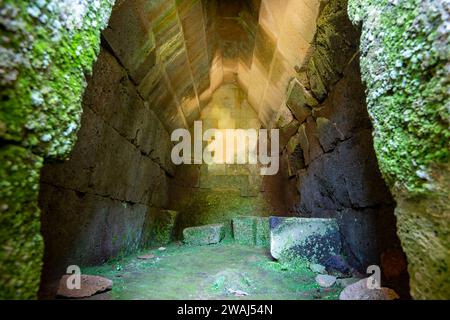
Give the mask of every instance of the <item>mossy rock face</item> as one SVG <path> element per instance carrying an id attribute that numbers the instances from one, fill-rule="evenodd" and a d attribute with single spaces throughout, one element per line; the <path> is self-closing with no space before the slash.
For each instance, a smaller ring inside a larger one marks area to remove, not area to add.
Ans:
<path id="1" fill-rule="evenodd" d="M 300 260 L 308 260 L 315 263 L 319 263 L 323 264 L 328 258 L 341 252 L 341 242 L 339 230 L 337 223 L 335 219 L 310 218 L 299 218 L 293 217 L 289 218 L 281 217 L 270 217 L 270 251 L 272 256 L 276 259 L 286 262 Z"/>
<path id="2" fill-rule="evenodd" d="M 271 210 L 265 201 L 261 196 L 255 197 L 241 197 L 240 191 L 228 190 L 220 190 L 200 189 L 195 192 L 183 194 L 183 195 L 173 208 L 179 212 L 177 227 L 177 234 L 179 238 L 183 228 L 190 226 L 202 225 L 218 223 L 224 224 L 227 239 L 232 237 L 232 219 L 238 216 L 249 216 L 253 214 L 270 215 Z"/>
<path id="3" fill-rule="evenodd" d="M 2 186 L 0 193 L 1 220 L 0 245 L 0 298 L 20 299 L 35 298 L 39 284 L 43 247 L 40 232 L 39 209 L 37 203 L 39 183 L 39 173 L 44 159 L 51 158 L 64 159 L 73 147 L 82 112 L 81 101 L 86 82 L 84 73 L 89 73 L 98 52 L 100 40 L 100 32 L 106 25 L 114 0 L 87 1 L 53 0 L 28 1 L 22 0 L 5 0 L 1 2 L 0 19 L 0 33 L 2 40 L 0 48 L 0 67 L 2 74 L 0 81 L 0 137 L 3 146 L 0 151 L 0 179 Z"/>
<path id="4" fill-rule="evenodd" d="M 193 227 L 190 227 L 183 230 L 183 239 L 185 244 L 192 245 L 206 245 L 219 243 L 223 239 L 225 235 L 225 229 L 223 224 L 213 224 L 209 225 Z"/>
<path id="5" fill-rule="evenodd" d="M 142 239 L 144 246 L 156 246 L 165 245 L 169 243 L 174 240 L 174 229 L 178 212 L 170 210 L 160 210 L 153 207 L 148 214 L 144 225 Z"/>
<path id="6" fill-rule="evenodd" d="M 20 147 L 16 146 L 7 146 L 0 148 L 0 257 L 0 299 L 28 299 L 35 298 L 38 290 L 43 254 L 43 242 L 40 232 L 40 213 L 37 203 L 38 193 L 39 174 L 43 159 Z"/>
<path id="7" fill-rule="evenodd" d="M 2 104 L 0 106 L 1 139 L 17 141 L 41 155 L 51 157 L 63 157 L 69 152 L 74 144 L 82 110 L 81 101 L 86 84 L 85 73 L 90 73 L 99 50 L 100 31 L 106 26 L 113 2 L 112 0 L 87 1 L 54 0 L 30 1 L 4 0 L 2 4 L 1 19 L 3 41 L 0 56 L 5 72 L 1 85 Z"/>
<path id="8" fill-rule="evenodd" d="M 450 158 L 450 132 L 449 128 L 450 112 L 450 70 L 448 66 L 450 55 L 450 33 L 447 27 L 450 19 L 446 2 L 427 0 L 402 0 L 398 1 L 376 0 L 349 0 L 348 8 L 350 19 L 362 28 L 360 51 L 361 74 L 366 87 L 368 109 L 374 128 L 374 144 L 380 169 L 397 202 L 395 213 L 397 217 L 398 234 L 408 259 L 411 293 L 416 299 L 450 299 L 450 284 L 447 280 L 450 276 L 450 221 L 448 217 L 450 202 L 448 195 L 450 184 L 448 163 Z"/>
<path id="9" fill-rule="evenodd" d="M 253 245 L 265 247 L 269 247 L 270 245 L 269 217 L 243 216 L 241 217 L 232 218 L 233 236 L 234 240 L 238 243 L 244 245 Z"/>

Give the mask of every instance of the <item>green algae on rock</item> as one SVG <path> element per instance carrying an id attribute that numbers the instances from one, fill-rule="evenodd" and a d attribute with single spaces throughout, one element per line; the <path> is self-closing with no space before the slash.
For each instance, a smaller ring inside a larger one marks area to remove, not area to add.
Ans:
<path id="1" fill-rule="evenodd" d="M 38 204 L 38 196 L 39 172 L 42 165 L 42 159 L 23 148 L 16 146 L 6 146 L 0 148 L 0 221 L 1 228 L 0 237 L 0 299 L 15 299 L 19 298 L 28 299 L 36 297 L 42 264 L 43 242 L 40 233 L 40 218 Z"/>
<path id="2" fill-rule="evenodd" d="M 32 148 L 34 152 L 47 157 L 64 157 L 71 149 L 75 140 L 81 112 L 81 100 L 86 83 L 84 75 L 90 72 L 99 50 L 100 32 L 106 25 L 114 0 L 80 1 L 48 1 L 44 0 L 35 2 L 5 0 L 2 5 L 0 20 L 2 27 L 2 37 L 7 40 L 2 43 L 1 58 L 6 73 L 2 80 L 2 103 L 0 107 L 0 121 L 4 127 L 1 138 L 10 141 L 20 141 L 24 146 Z"/>
<path id="3" fill-rule="evenodd" d="M 185 244 L 192 245 L 206 245 L 219 243 L 223 239 L 225 235 L 225 230 L 223 224 L 212 224 L 208 225 L 185 228 L 183 231 L 183 239 Z"/>
<path id="4" fill-rule="evenodd" d="M 174 240 L 174 230 L 178 213 L 178 212 L 171 210 L 164 210 L 152 209 L 150 214 L 148 214 L 145 222 L 144 223 L 142 234 L 144 238 L 142 240 L 144 246 L 156 246 L 165 245 L 169 243 Z"/>
<path id="5" fill-rule="evenodd" d="M 367 106 L 374 128 L 374 143 L 380 169 L 397 202 L 396 215 L 399 236 L 408 259 L 411 291 L 413 297 L 419 299 L 449 299 L 450 284 L 447 280 L 450 276 L 450 235 L 450 221 L 448 217 L 450 206 L 448 195 L 450 183 L 448 162 L 450 158 L 449 132 L 450 110 L 450 77 L 448 65 L 450 57 L 450 40 L 448 3 L 439 1 L 403 0 L 398 1 L 378 0 L 363 1 L 350 0 L 348 8 L 350 18 L 362 28 L 360 49 L 362 78 L 367 87 Z"/>
<path id="6" fill-rule="evenodd" d="M 270 243 L 269 219 L 268 217 L 246 216 L 239 216 L 232 219 L 233 238 L 237 243 L 245 245 L 255 245 L 265 247 L 269 247 Z"/>
<path id="7" fill-rule="evenodd" d="M 0 82 L 1 101 L 0 110 L 0 137 L 5 146 L 0 149 L 0 166 L 2 189 L 0 193 L 0 205 L 2 209 L 2 221 L 0 263 L 2 267 L 0 297 L 5 298 L 35 298 L 38 290 L 43 249 L 40 233 L 40 220 L 37 202 L 40 169 L 44 160 L 50 158 L 64 158 L 70 151 L 75 141 L 81 113 L 81 100 L 85 85 L 85 73 L 89 73 L 98 52 L 101 28 L 105 28 L 114 0 L 80 1 L 57 1 L 51 0 L 29 1 L 4 0 L 1 5 L 0 20 L 2 43 L 0 47 L 0 67 L 2 76 Z"/>

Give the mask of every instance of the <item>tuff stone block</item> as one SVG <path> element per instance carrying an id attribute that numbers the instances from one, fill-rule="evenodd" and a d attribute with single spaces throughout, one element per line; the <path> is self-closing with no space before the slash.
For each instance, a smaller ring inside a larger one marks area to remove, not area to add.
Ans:
<path id="1" fill-rule="evenodd" d="M 338 225 L 335 219 L 305 218 L 299 218 L 293 217 L 289 218 L 281 217 L 270 217 L 270 247 L 271 255 L 276 259 L 284 261 L 292 261 L 298 259 L 307 259 L 313 262 L 323 264 L 329 257 L 340 253 L 341 249 L 341 242 Z"/>
<path id="2" fill-rule="evenodd" d="M 192 245 L 206 245 L 219 243 L 223 239 L 225 235 L 225 230 L 223 224 L 212 224 L 208 225 L 185 228 L 183 231 L 183 239 L 185 244 Z"/>

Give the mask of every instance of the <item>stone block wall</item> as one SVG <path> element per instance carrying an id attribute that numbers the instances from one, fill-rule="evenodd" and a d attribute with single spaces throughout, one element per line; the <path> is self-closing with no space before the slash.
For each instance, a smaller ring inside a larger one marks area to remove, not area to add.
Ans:
<path id="1" fill-rule="evenodd" d="M 93 76 L 89 79 L 83 102 L 83 113 L 77 141 L 67 161 L 49 161 L 44 165 L 41 174 L 40 206 L 42 210 L 42 231 L 45 243 L 43 286 L 48 286 L 64 272 L 68 265 L 77 265 L 82 266 L 102 263 L 111 258 L 128 253 L 153 243 L 150 235 L 145 232 L 154 232 L 143 224 L 147 221 L 152 221 L 159 215 L 159 211 L 168 207 L 168 178 L 176 172 L 170 158 L 171 143 L 169 135 L 160 120 L 140 95 L 128 72 L 107 49 L 103 48 L 94 67 Z"/>
<path id="2" fill-rule="evenodd" d="M 86 85 L 85 74 L 90 72 L 99 50 L 100 32 L 107 23 L 114 2 L 110 0 L 89 1 L 53 0 L 42 1 L 6 0 L 1 2 L 0 19 L 0 32 L 2 40 L 0 46 L 0 93 L 2 102 L 0 106 L 0 287 L 0 299 L 32 299 L 37 297 L 44 249 L 40 229 L 40 210 L 38 206 L 39 181 L 40 171 L 45 159 L 64 159 L 73 147 L 80 122 L 81 108 L 81 97 Z"/>
<path id="3" fill-rule="evenodd" d="M 231 236 L 231 223 L 233 218 L 239 216 L 266 216 L 282 214 L 286 211 L 281 195 L 283 188 L 278 186 L 282 184 L 282 172 L 274 176 L 261 176 L 259 164 L 229 164 L 221 163 L 205 164 L 198 165 L 178 165 L 175 177 L 171 183 L 170 188 L 171 192 L 170 205 L 179 212 L 177 228 L 177 234 L 181 237 L 182 228 L 215 223 L 224 223 L 227 236 Z M 238 86 L 231 84 L 225 84 L 215 91 L 209 104 L 203 109 L 199 120 L 202 121 L 203 132 L 209 129 L 258 129 L 262 126 L 257 115 L 245 98 L 245 94 Z M 207 143 L 203 142 L 205 148 Z"/>
<path id="4" fill-rule="evenodd" d="M 396 234 L 396 220 L 393 214 L 395 203 L 380 172 L 372 141 L 372 125 L 367 111 L 364 87 L 361 80 L 358 49 L 359 37 L 359 29 L 353 26 L 347 15 L 347 1 L 335 0 L 327 3 L 323 8 L 317 21 L 317 32 L 307 59 L 298 70 L 296 77 L 292 79 L 287 92 L 286 102 L 277 116 L 277 125 L 281 128 L 283 153 L 288 167 L 289 184 L 297 190 L 297 195 L 289 193 L 286 201 L 292 212 L 300 216 L 330 218 L 336 218 L 339 225 L 345 256 L 353 267 L 364 273 L 369 265 L 379 265 L 382 270 L 384 283 L 393 286 L 404 295 L 408 297 L 407 272 L 405 267 L 393 278 L 387 279 L 391 266 L 382 264 L 382 256 L 388 252 L 395 252 L 399 261 L 406 261 Z"/>

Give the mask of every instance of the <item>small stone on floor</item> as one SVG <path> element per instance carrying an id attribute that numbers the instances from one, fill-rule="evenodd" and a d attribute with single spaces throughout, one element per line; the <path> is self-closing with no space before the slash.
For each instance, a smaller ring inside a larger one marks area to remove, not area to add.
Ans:
<path id="1" fill-rule="evenodd" d="M 340 300 L 393 300 L 399 298 L 398 294 L 393 290 L 389 288 L 383 287 L 376 289 L 369 289 L 367 285 L 368 277 L 346 287 L 341 293 L 339 297 Z"/>
<path id="2" fill-rule="evenodd" d="M 326 268 L 324 268 L 326 267 L 320 264 L 312 263 L 309 266 L 310 270 L 314 272 L 315 273 L 321 274 L 325 273 Z"/>
<path id="3" fill-rule="evenodd" d="M 316 281 L 321 287 L 328 288 L 332 286 L 333 286 L 337 279 L 335 276 L 326 275 L 322 274 L 320 274 L 315 277 Z"/>
<path id="4" fill-rule="evenodd" d="M 248 296 L 249 294 L 246 292 L 240 290 L 228 289 L 228 292 L 233 295 L 236 296 L 240 296 L 240 297 L 244 296 Z"/>
<path id="5" fill-rule="evenodd" d="M 68 286 L 68 279 L 70 284 L 72 280 L 68 278 L 75 276 L 73 275 L 65 275 L 60 279 L 59 286 L 57 293 L 57 296 L 67 298 L 83 298 L 92 296 L 98 293 L 106 291 L 111 290 L 113 285 L 113 281 L 109 279 L 100 276 L 86 275 L 80 275 L 80 289 L 70 289 Z"/>

